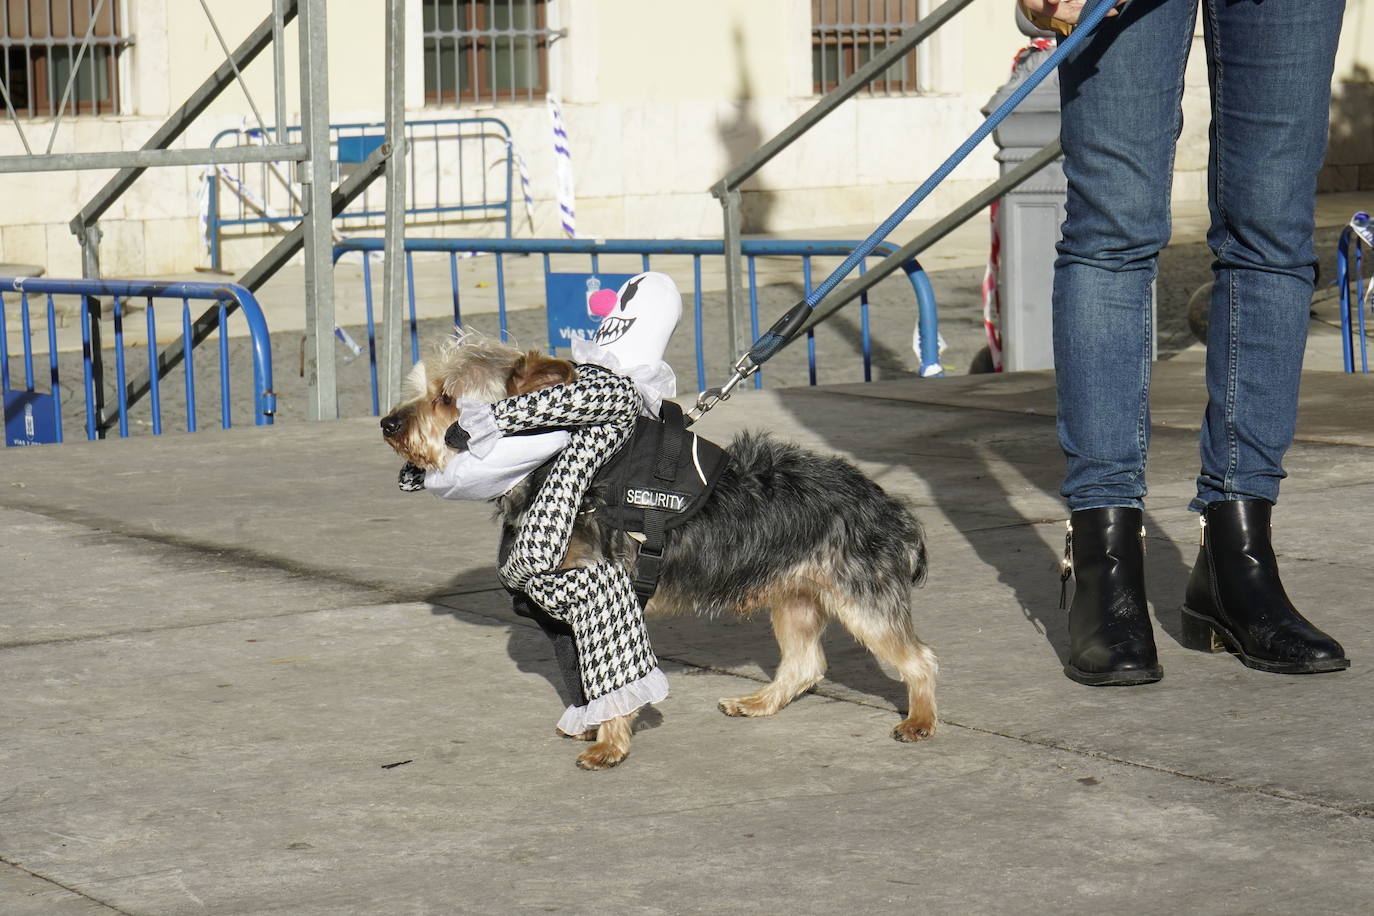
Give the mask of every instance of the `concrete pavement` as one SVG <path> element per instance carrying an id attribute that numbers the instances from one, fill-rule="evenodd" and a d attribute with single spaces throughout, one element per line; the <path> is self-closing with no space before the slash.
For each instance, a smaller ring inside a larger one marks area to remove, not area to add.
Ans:
<path id="1" fill-rule="evenodd" d="M 993 913 L 1218 913 L 1365 912 L 1374 900 L 1374 797 L 1368 762 L 1374 747 L 1374 570 L 1367 559 L 1374 472 L 1374 379 L 1311 370 L 1275 534 L 1288 587 L 1312 617 L 1344 642 L 1354 666 L 1340 675 L 1270 676 L 1178 645 L 1179 607 L 1197 528 L 1187 512 L 1202 394 L 1199 361 L 1182 357 L 1157 365 L 1147 568 L 1165 680 L 1136 689 L 1086 689 L 1062 677 L 1066 619 L 1057 606 L 1063 524 L 1048 372 L 740 393 L 698 427 L 713 439 L 753 426 L 850 458 L 914 505 L 930 532 L 932 576 L 915 600 L 917 627 L 941 656 L 941 728 L 934 740 L 911 747 L 888 739 L 904 690 L 842 632 L 828 634 L 829 678 L 772 720 L 732 720 L 715 711 L 716 698 L 750 692 L 778 658 L 766 621 L 657 620 L 650 628 L 673 694 L 644 718 L 628 761 L 608 773 L 582 773 L 571 762 L 581 746 L 553 735 L 561 705 L 552 655 L 540 634 L 510 612 L 493 570 L 495 528 L 486 508 L 396 491 L 396 462 L 367 418 L 4 451 L 0 479 L 0 914 L 20 914 Z"/>

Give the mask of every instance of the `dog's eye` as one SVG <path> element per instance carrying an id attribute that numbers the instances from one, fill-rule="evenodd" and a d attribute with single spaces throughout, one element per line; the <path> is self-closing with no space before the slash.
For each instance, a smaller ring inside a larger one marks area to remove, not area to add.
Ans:
<path id="1" fill-rule="evenodd" d="M 453 406 L 454 400 L 451 396 L 446 393 L 442 393 L 435 399 L 435 403 L 447 407 Z"/>

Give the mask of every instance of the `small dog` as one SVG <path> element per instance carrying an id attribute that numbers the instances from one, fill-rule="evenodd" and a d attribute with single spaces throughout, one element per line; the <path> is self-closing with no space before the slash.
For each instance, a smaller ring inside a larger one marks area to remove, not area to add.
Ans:
<path id="1" fill-rule="evenodd" d="M 865 647 L 895 668 L 908 688 L 909 712 L 891 733 L 897 740 L 911 742 L 929 739 L 936 729 L 936 655 L 916 635 L 911 618 L 910 589 L 924 580 L 928 561 L 922 528 L 910 511 L 844 459 L 820 456 L 762 434 L 744 433 L 726 449 L 731 461 L 706 507 L 668 535 L 658 589 L 645 610 L 649 617 L 686 613 L 747 616 L 767 608 L 782 656 L 773 680 L 751 695 L 719 700 L 720 711 L 731 716 L 770 716 L 820 681 L 827 667 L 820 639 L 827 622 L 838 621 Z M 423 469 L 442 468 L 453 454 L 443 437 L 458 415 L 457 400 L 467 397 L 489 403 L 577 378 L 574 364 L 469 334 L 445 340 L 407 376 L 403 401 L 380 421 L 384 439 L 403 459 Z M 607 558 L 633 565 L 638 544 L 633 538 L 602 525 L 597 511 L 581 513 L 562 568 Z M 617 765 L 628 753 L 633 715 L 603 722 L 596 731 L 573 737 L 596 742 L 577 758 L 584 770 Z M 495 500 L 503 525 L 517 526 L 534 493 L 526 481 Z M 594 486 L 588 496 L 588 510 L 605 504 L 606 494 Z"/>

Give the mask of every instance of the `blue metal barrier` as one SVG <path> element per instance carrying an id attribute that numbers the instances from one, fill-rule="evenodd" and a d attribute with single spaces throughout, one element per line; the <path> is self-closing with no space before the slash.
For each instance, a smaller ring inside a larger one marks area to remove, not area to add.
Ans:
<path id="1" fill-rule="evenodd" d="M 64 360 L 58 346 L 56 296 L 80 296 L 79 319 L 82 347 L 65 358 L 70 373 L 80 359 L 86 438 L 97 439 L 103 432 L 99 424 L 101 348 L 91 334 L 93 296 L 110 298 L 119 436 L 128 437 L 131 401 L 128 382 L 130 350 L 140 344 L 137 333 L 126 333 L 126 314 L 133 300 L 144 300 L 146 336 L 142 340 L 148 366 L 149 424 L 154 435 L 162 434 L 163 394 L 159 380 L 178 362 L 183 363 L 183 393 L 187 431 L 196 431 L 196 380 L 193 357 L 196 341 L 190 309 L 191 300 L 218 303 L 217 319 L 219 367 L 220 426 L 231 428 L 231 391 L 228 326 L 229 313 L 236 310 L 245 317 L 252 360 L 253 414 L 255 425 L 271 425 L 275 409 L 269 332 L 260 306 L 249 290 L 233 284 L 22 278 L 0 278 L 0 387 L 4 394 L 7 446 L 63 441 L 61 364 Z M 181 348 L 160 362 L 154 300 L 181 300 Z M 33 335 L 33 314 L 30 297 L 44 297 L 47 328 L 47 391 L 38 391 Z M 23 387 L 12 387 L 7 293 L 17 296 L 22 349 Z"/>
<path id="2" fill-rule="evenodd" d="M 1337 275 L 1336 284 L 1338 288 L 1344 370 L 1354 373 L 1357 348 L 1361 372 L 1369 373 L 1366 328 L 1366 308 L 1374 298 L 1374 280 L 1365 288 L 1362 268 L 1363 254 L 1366 249 L 1374 250 L 1374 227 L 1368 214 L 1361 212 L 1355 215 L 1339 237 L 1337 252 Z M 1353 243 L 1354 270 L 1352 275 L 1350 267 L 1350 250 Z"/>
<path id="3" fill-rule="evenodd" d="M 448 254 L 454 325 L 462 324 L 458 262 L 474 254 L 494 254 L 498 320 L 502 339 L 507 337 L 507 301 L 504 256 L 509 255 L 542 255 L 545 280 L 551 274 L 550 256 L 557 254 L 586 255 L 593 273 L 599 272 L 598 256 L 629 255 L 640 257 L 640 270 L 652 269 L 651 256 L 691 256 L 693 276 L 692 314 L 695 337 L 696 381 L 698 391 L 706 388 L 701 277 L 702 257 L 724 257 L 724 246 L 720 240 L 464 239 L 405 239 L 408 310 L 412 360 L 419 360 L 413 254 L 423 252 Z M 844 257 L 851 253 L 857 243 L 846 241 L 806 241 L 772 239 L 743 241 L 743 254 L 747 261 L 751 323 L 755 338 L 759 332 L 757 258 L 800 257 L 805 291 L 811 290 L 811 260 L 816 257 Z M 926 378 L 943 374 L 938 349 L 938 324 L 935 297 L 927 275 L 915 260 L 902 265 L 914 291 L 920 342 L 920 374 Z M 383 251 L 383 239 L 350 239 L 334 246 L 334 262 L 351 253 L 363 253 L 362 268 L 369 352 L 372 364 L 372 410 L 379 415 L 375 327 L 370 254 Z M 872 381 L 872 357 L 868 295 L 864 294 L 860 300 L 863 381 Z M 809 381 L 816 385 L 816 357 L 814 332 L 807 332 Z M 883 244 L 874 249 L 871 256 L 884 257 L 896 251 L 898 246 Z M 763 372 L 754 376 L 754 387 L 762 387 Z"/>
<path id="4" fill-rule="evenodd" d="M 406 121 L 403 126 L 407 144 L 406 216 L 449 213 L 480 213 L 502 219 L 506 239 L 512 232 L 513 147 L 509 127 L 499 119 L 486 117 Z M 221 238 L 224 227 L 294 223 L 301 218 L 299 196 L 293 187 L 289 163 L 252 163 L 214 168 L 206 175 L 208 199 L 207 231 L 212 269 L 222 270 Z M 341 170 L 361 163 L 384 139 L 384 122 L 330 125 L 331 158 Z M 350 219 L 370 221 L 384 215 L 384 200 L 372 201 L 367 190 L 337 218 L 346 229 Z M 271 131 L 249 128 L 221 131 L 209 144 L 213 148 L 230 139 L 237 146 L 259 144 Z M 229 186 L 237 203 L 227 216 L 221 214 L 221 185 Z M 299 138 L 301 128 L 287 127 L 287 143 Z M 489 182 L 488 173 L 499 165 L 499 175 Z"/>

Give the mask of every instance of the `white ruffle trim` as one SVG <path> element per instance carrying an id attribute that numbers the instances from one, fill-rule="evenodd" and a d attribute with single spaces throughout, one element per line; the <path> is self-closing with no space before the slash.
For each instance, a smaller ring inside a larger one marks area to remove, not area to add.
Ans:
<path id="1" fill-rule="evenodd" d="M 669 694 L 669 686 L 665 675 L 657 666 L 644 676 L 591 701 L 585 707 L 568 706 L 556 727 L 565 734 L 574 736 L 579 735 L 607 720 L 628 714 L 645 705 L 662 701 Z"/>
<path id="2" fill-rule="evenodd" d="M 659 360 L 651 364 L 643 364 L 627 367 L 623 365 L 617 354 L 592 340 L 573 338 L 571 348 L 571 354 L 574 362 L 595 364 L 615 373 L 628 377 L 636 383 L 644 403 L 645 413 L 657 418 L 662 400 L 676 396 L 677 390 L 675 373 L 665 361 Z"/>
<path id="3" fill-rule="evenodd" d="M 497 442 L 503 438 L 503 434 L 496 424 L 491 405 L 471 399 L 460 399 L 457 404 L 460 412 L 458 421 L 461 428 L 469 434 L 467 450 L 480 459 L 486 458 L 493 450 Z"/>

